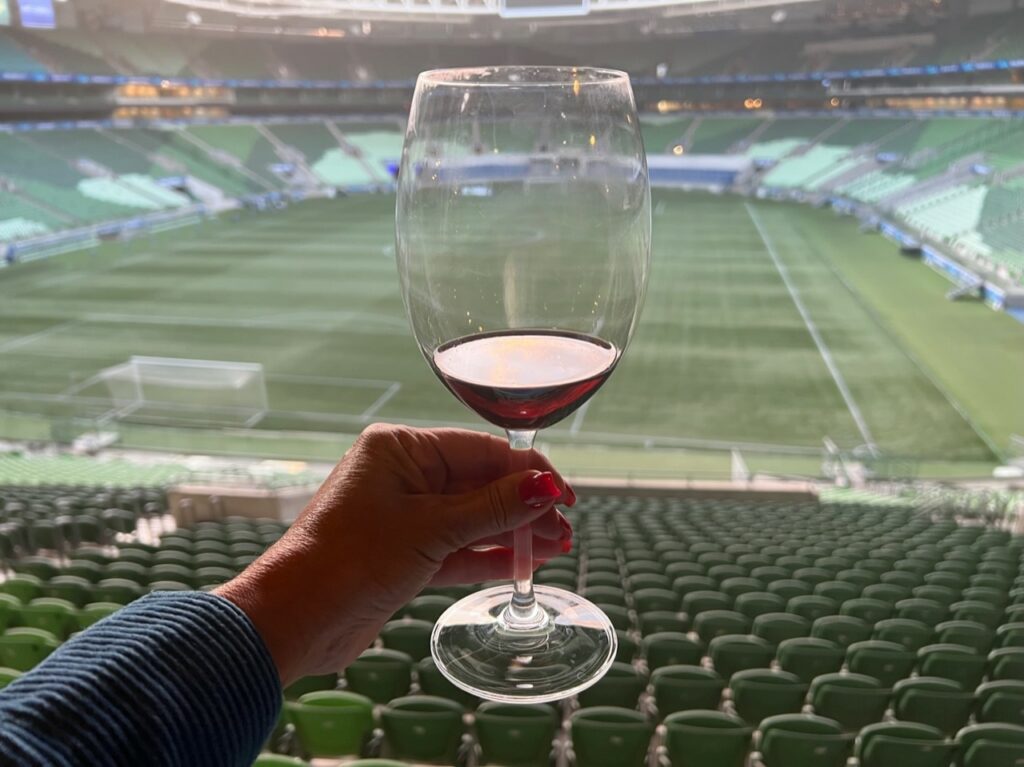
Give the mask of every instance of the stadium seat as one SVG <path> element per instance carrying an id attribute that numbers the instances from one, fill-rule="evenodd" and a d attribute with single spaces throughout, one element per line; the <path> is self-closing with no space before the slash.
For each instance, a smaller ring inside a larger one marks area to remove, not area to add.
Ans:
<path id="1" fill-rule="evenodd" d="M 600 707 L 580 710 L 571 717 L 571 739 L 577 767 L 644 767 L 653 727 L 640 712 L 620 708 Z"/>
<path id="2" fill-rule="evenodd" d="M 838 611 L 838 603 L 831 599 L 818 595 L 811 594 L 792 598 L 787 604 L 786 611 L 799 616 L 813 623 L 820 618 L 833 615 Z"/>
<path id="3" fill-rule="evenodd" d="M 815 620 L 811 628 L 811 637 L 827 640 L 847 649 L 855 643 L 868 640 L 872 632 L 872 627 L 859 618 L 851 616 L 826 615 Z"/>
<path id="4" fill-rule="evenodd" d="M 696 615 L 694 622 L 694 630 L 706 645 L 718 636 L 744 634 L 752 628 L 750 619 L 739 613 L 730 610 L 718 609 L 709 609 Z"/>
<path id="5" fill-rule="evenodd" d="M 431 656 L 423 659 L 416 664 L 416 677 L 422 692 L 427 695 L 445 698 L 456 702 L 468 709 L 475 708 L 479 701 L 476 697 L 452 684 L 440 671 Z"/>
<path id="6" fill-rule="evenodd" d="M 991 681 L 1011 680 L 1016 681 L 1024 681 L 1024 647 L 1010 646 L 1012 647 L 1003 647 L 992 651 L 988 657 L 988 676 Z"/>
<path id="7" fill-rule="evenodd" d="M 893 642 L 901 645 L 908 650 L 915 652 L 930 642 L 934 632 L 932 628 L 918 621 L 898 618 L 892 618 L 880 621 L 875 624 L 872 637 L 873 639 Z"/>
<path id="8" fill-rule="evenodd" d="M 253 764 L 253 767 L 309 767 L 310 763 L 298 758 L 279 754 L 261 753 Z"/>
<path id="9" fill-rule="evenodd" d="M 636 708 L 639 696 L 647 686 L 647 677 L 637 667 L 624 663 L 613 663 L 603 677 L 593 685 L 577 694 L 581 708 L 604 707 Z"/>
<path id="10" fill-rule="evenodd" d="M 923 724 L 907 722 L 887 722 L 868 725 L 859 733 L 856 744 L 856 755 L 862 767 L 948 767 L 954 746 L 946 741 L 942 733 L 936 729 Z"/>
<path id="11" fill-rule="evenodd" d="M 815 714 L 837 721 L 845 731 L 856 731 L 867 725 L 881 720 L 887 708 L 891 692 L 874 678 L 858 674 L 847 674 L 834 673 L 817 676 L 811 683 L 808 697 Z"/>
<path id="12" fill-rule="evenodd" d="M 901 644 L 880 640 L 867 640 L 851 644 L 847 650 L 847 666 L 850 672 L 869 676 L 879 680 L 886 687 L 892 687 L 896 681 L 908 677 L 915 664 L 916 655 Z"/>
<path id="13" fill-rule="evenodd" d="M 673 767 L 743 767 L 751 748 L 753 729 L 735 716 L 716 711 L 680 711 L 665 718 L 665 745 Z"/>
<path id="14" fill-rule="evenodd" d="M 703 647 L 697 642 L 685 634 L 676 632 L 660 632 L 646 635 L 643 639 L 642 645 L 648 668 L 652 673 L 662 667 L 674 665 L 699 665 L 704 653 Z"/>
<path id="15" fill-rule="evenodd" d="M 78 626 L 81 631 L 106 617 L 113 614 L 123 606 L 112 602 L 92 602 L 87 604 L 78 611 Z"/>
<path id="16" fill-rule="evenodd" d="M 627 631 L 616 630 L 617 644 L 615 662 L 622 663 L 631 663 L 637 654 L 639 647 L 637 643 Z"/>
<path id="17" fill-rule="evenodd" d="M 960 684 L 952 680 L 939 677 L 922 676 L 898 681 L 893 690 L 893 711 L 898 720 L 925 724 L 935 728 L 950 737 L 966 724 L 974 706 L 975 700 L 972 692 L 964 690 Z"/>
<path id="18" fill-rule="evenodd" d="M 783 714 L 799 713 L 809 686 L 798 677 L 788 672 L 765 669 L 749 669 L 734 673 L 729 682 L 733 705 L 737 714 L 749 724 L 755 725 L 770 717 Z"/>
<path id="19" fill-rule="evenodd" d="M 1019 724 L 1024 721 L 1024 681 L 1010 680 L 988 681 L 976 689 L 977 702 L 976 717 L 979 723 L 988 723 Z"/>
<path id="20" fill-rule="evenodd" d="M 294 727 L 303 751 L 311 757 L 334 757 L 360 754 L 367 742 L 373 729 L 373 702 L 366 697 L 349 692 L 337 691 L 321 691 L 304 694 L 298 701 L 289 701 L 284 704 L 288 719 Z"/>
<path id="21" fill-rule="evenodd" d="M 34 599 L 44 596 L 44 588 L 43 581 L 37 576 L 19 573 L 9 577 L 0 583 L 0 593 L 11 594 L 23 603 L 27 603 Z"/>
<path id="22" fill-rule="evenodd" d="M 366 697 L 375 703 L 384 703 L 407 694 L 410 688 L 412 672 L 412 658 L 406 654 L 398 651 L 386 649 L 377 650 L 371 649 L 364 652 L 344 670 L 344 674 L 349 690 Z"/>
<path id="23" fill-rule="evenodd" d="M 753 620 L 752 633 L 756 636 L 777 647 L 783 642 L 789 639 L 807 637 L 811 629 L 811 623 L 805 619 L 799 616 L 783 612 L 772 612 L 759 615 Z"/>
<path id="24" fill-rule="evenodd" d="M 766 668 L 770 665 L 775 653 L 773 646 L 764 640 L 751 635 L 730 634 L 717 636 L 710 641 L 708 648 L 708 655 L 716 672 L 724 679 L 730 679 L 735 672 L 753 668 Z"/>
<path id="25" fill-rule="evenodd" d="M 690 628 L 690 622 L 681 613 L 661 611 L 639 613 L 638 618 L 639 629 L 644 637 L 654 634 L 667 632 L 678 633 L 686 633 Z"/>
<path id="26" fill-rule="evenodd" d="M 75 605 L 66 600 L 52 597 L 41 597 L 21 606 L 19 612 L 19 622 L 21 626 L 39 629 L 48 632 L 61 640 L 66 639 L 75 628 L 77 611 Z"/>
<path id="27" fill-rule="evenodd" d="M 795 638 L 783 641 L 779 646 L 777 652 L 777 660 L 782 670 L 792 673 L 808 684 L 816 677 L 825 674 L 838 672 L 842 667 L 845 656 L 845 649 L 834 642 L 819 638 Z"/>
<path id="28" fill-rule="evenodd" d="M 957 733 L 956 740 L 955 767 L 1015 767 L 1024 757 L 1024 725 L 986 723 L 967 726 Z"/>
<path id="29" fill-rule="evenodd" d="M 0 636 L 0 666 L 24 672 L 32 669 L 52 653 L 60 644 L 59 639 L 53 634 L 42 629 L 27 627 L 16 627 L 9 629 Z"/>
<path id="30" fill-rule="evenodd" d="M 19 677 L 23 672 L 12 668 L 0 667 L 0 689 L 2 689 Z"/>
<path id="31" fill-rule="evenodd" d="M 556 730 L 556 716 L 550 707 L 542 705 L 525 705 L 485 702 L 477 710 L 474 718 L 476 739 L 480 749 L 480 765 L 514 765 L 518 767 L 549 767 Z"/>
<path id="32" fill-rule="evenodd" d="M 336 673 L 329 674 L 308 676 L 298 679 L 287 687 L 284 691 L 285 700 L 298 700 L 305 693 L 329 690 L 334 690 L 337 688 L 339 677 Z"/>
<path id="33" fill-rule="evenodd" d="M 837 722 L 823 717 L 804 714 L 782 714 L 765 719 L 760 725 L 761 737 L 760 744 L 761 760 L 765 767 L 845 767 L 853 746 L 853 737 L 844 733 Z"/>
<path id="34" fill-rule="evenodd" d="M 9 627 L 16 624 L 22 601 L 12 594 L 0 593 L 0 634 Z"/>
<path id="35" fill-rule="evenodd" d="M 654 697 L 658 712 L 661 718 L 680 711 L 707 709 L 713 710 L 719 707 L 726 684 L 720 675 L 713 671 L 694 665 L 674 665 L 661 667 L 652 673 L 651 680 Z"/>
<path id="36" fill-rule="evenodd" d="M 952 644 L 935 644 L 925 646 L 918 651 L 917 658 L 918 672 L 923 676 L 934 676 L 954 680 L 965 690 L 974 690 L 983 678 L 986 666 L 986 658 L 968 647 Z"/>
<path id="37" fill-rule="evenodd" d="M 394 699 L 381 709 L 380 718 L 386 741 L 392 754 L 401 759 L 407 759 L 417 762 L 441 762 L 449 764 L 455 761 L 464 729 L 463 720 L 464 710 L 459 704 L 447 699 L 421 695 L 415 695 Z"/>
<path id="38" fill-rule="evenodd" d="M 407 618 L 388 622 L 381 629 L 379 633 L 381 641 L 385 648 L 402 652 L 417 661 L 430 655 L 430 639 L 433 628 L 433 623 L 423 620 Z"/>

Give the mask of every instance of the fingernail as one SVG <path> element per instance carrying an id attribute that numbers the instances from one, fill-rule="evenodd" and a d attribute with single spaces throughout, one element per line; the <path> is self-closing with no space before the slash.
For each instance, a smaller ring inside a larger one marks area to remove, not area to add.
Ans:
<path id="1" fill-rule="evenodd" d="M 550 504 L 561 496 L 561 492 L 555 482 L 551 472 L 543 472 L 527 478 L 522 481 L 518 489 L 520 498 L 523 503 L 533 508 L 540 508 Z"/>
<path id="2" fill-rule="evenodd" d="M 565 487 L 567 498 L 565 505 L 571 507 L 575 505 L 577 501 L 577 497 L 574 490 L 568 482 L 565 482 Z"/>
<path id="3" fill-rule="evenodd" d="M 562 553 L 569 553 L 572 548 L 572 540 L 571 539 L 563 541 L 562 546 Z"/>

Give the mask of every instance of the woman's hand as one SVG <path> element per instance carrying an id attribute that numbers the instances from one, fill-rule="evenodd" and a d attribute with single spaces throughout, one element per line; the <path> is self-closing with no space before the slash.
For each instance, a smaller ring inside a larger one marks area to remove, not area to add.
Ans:
<path id="1" fill-rule="evenodd" d="M 512 530 L 524 524 L 533 523 L 535 566 L 570 549 L 572 532 L 568 521 L 553 507 L 557 501 L 572 506 L 576 496 L 541 454 L 514 457 L 506 441 L 492 435 L 452 429 L 420 430 L 397 426 L 375 425 L 364 431 L 283 538 L 242 573 L 215 592 L 243 608 L 261 634 L 277 666 L 283 686 L 305 675 L 332 672 L 344 667 L 372 643 L 382 625 L 428 584 L 443 585 L 512 577 Z M 513 459 L 522 470 L 510 473 Z"/>

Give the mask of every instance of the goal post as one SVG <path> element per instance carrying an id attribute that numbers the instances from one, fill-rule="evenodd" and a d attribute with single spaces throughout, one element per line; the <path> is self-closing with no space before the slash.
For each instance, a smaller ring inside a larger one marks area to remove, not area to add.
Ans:
<path id="1" fill-rule="evenodd" d="M 112 407 L 105 416 L 111 421 L 133 416 L 143 420 L 184 421 L 246 427 L 255 425 L 269 410 L 267 389 L 263 366 L 257 363 L 143 356 L 132 356 L 128 362 L 102 370 L 99 377 L 106 387 Z"/>

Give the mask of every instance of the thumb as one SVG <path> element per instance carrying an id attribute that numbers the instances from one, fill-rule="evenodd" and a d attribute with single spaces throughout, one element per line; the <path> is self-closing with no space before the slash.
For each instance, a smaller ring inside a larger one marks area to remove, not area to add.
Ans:
<path id="1" fill-rule="evenodd" d="M 511 531 L 540 517 L 562 496 L 560 482 L 552 472 L 525 471 L 506 476 L 474 491 L 452 497 L 447 506 L 446 523 L 461 548 L 483 538 Z"/>

